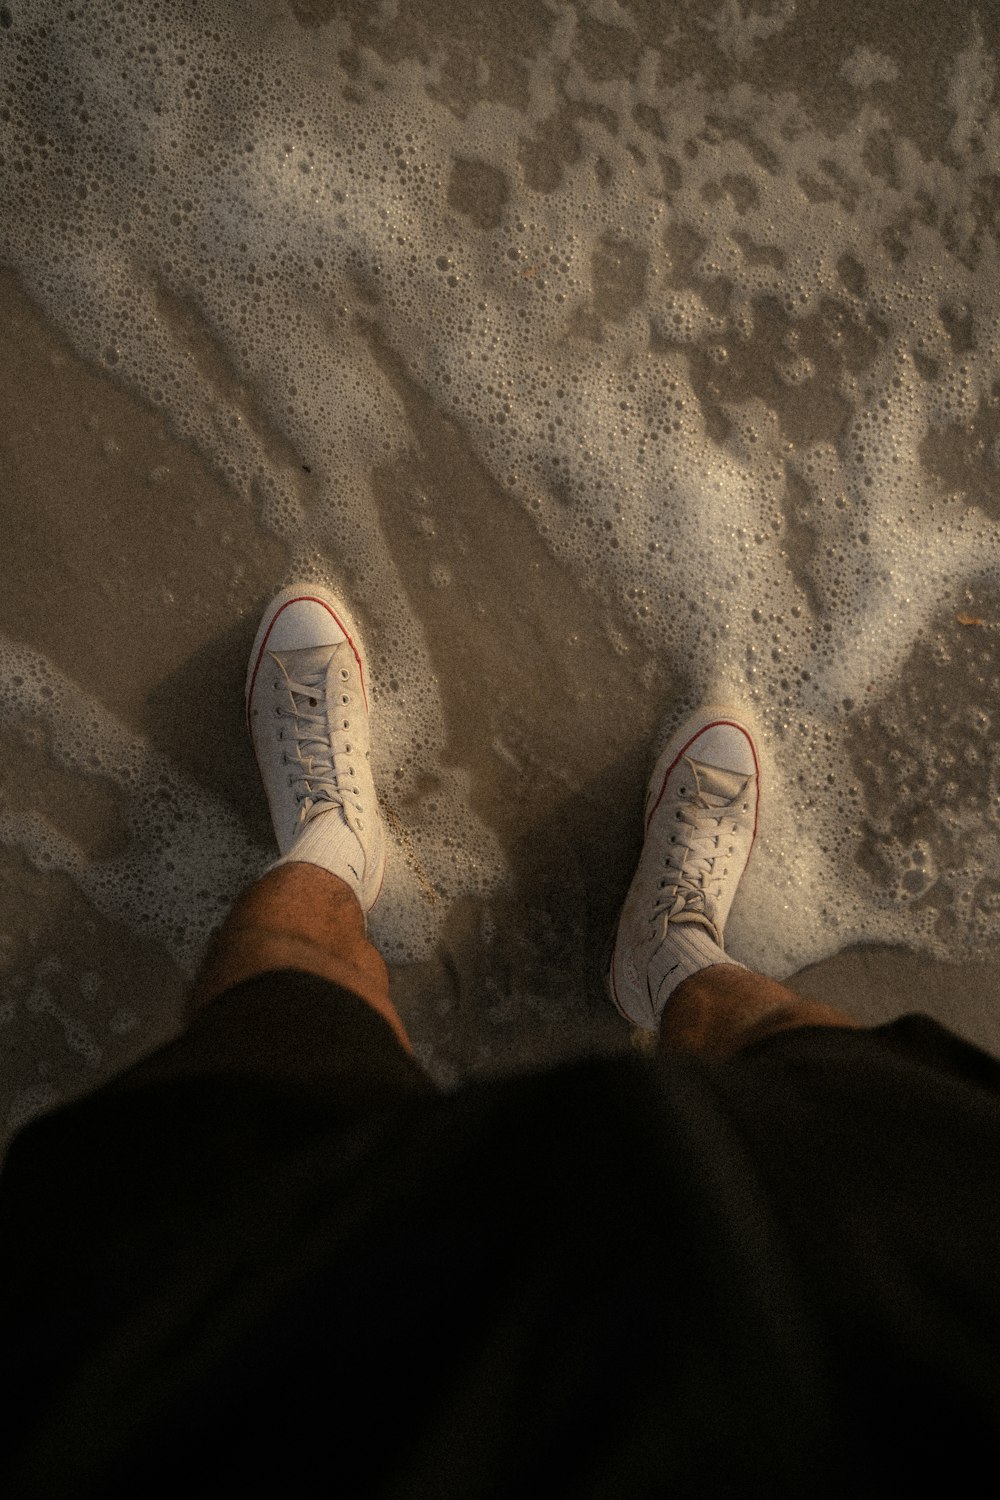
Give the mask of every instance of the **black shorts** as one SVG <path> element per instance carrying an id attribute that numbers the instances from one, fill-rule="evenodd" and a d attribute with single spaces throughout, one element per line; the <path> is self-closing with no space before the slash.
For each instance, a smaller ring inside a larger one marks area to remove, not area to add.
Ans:
<path id="1" fill-rule="evenodd" d="M 8 1369 L 0 1491 L 7 1497 L 338 1491 L 358 1495 L 810 1495 L 958 1485 L 1000 1442 L 1000 1193 L 1000 1063 L 920 1014 L 866 1032 L 820 1027 L 773 1036 L 723 1064 L 622 1056 L 472 1083 L 443 1095 L 358 997 L 291 970 L 241 984 L 198 1015 L 187 1032 L 90 1096 L 29 1124 L 12 1143 L 0 1184 L 0 1345 Z"/>

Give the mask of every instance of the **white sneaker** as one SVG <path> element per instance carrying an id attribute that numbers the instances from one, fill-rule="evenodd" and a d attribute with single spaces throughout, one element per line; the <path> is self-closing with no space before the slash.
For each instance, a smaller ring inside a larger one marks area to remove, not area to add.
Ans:
<path id="1" fill-rule="evenodd" d="M 273 599 L 264 614 L 250 655 L 245 692 L 248 726 L 267 796 L 282 863 L 301 861 L 326 867 L 353 887 L 365 913 L 372 908 L 380 892 L 386 860 L 386 842 L 370 766 L 367 670 L 358 633 L 338 598 L 320 586 L 305 584 L 287 588 Z"/>
<path id="2" fill-rule="evenodd" d="M 654 1031 L 671 993 L 685 978 L 710 964 L 735 962 L 724 953 L 723 936 L 726 921 L 756 835 L 759 792 L 759 764 L 751 731 L 729 710 L 712 707 L 700 710 L 685 721 L 659 757 L 646 792 L 645 843 L 619 922 L 609 975 L 609 993 L 618 1010 L 636 1026 Z"/>

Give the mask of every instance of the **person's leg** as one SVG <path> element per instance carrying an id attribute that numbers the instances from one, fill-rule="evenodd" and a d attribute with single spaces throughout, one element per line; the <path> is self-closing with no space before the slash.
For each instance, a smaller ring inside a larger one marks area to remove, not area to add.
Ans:
<path id="1" fill-rule="evenodd" d="M 389 997 L 387 968 L 380 954 L 367 939 L 363 910 L 350 886 L 323 867 L 295 861 L 272 869 L 241 894 L 215 939 L 196 982 L 188 1010 L 191 1016 L 231 987 L 264 972 L 291 968 L 323 977 L 357 994 L 389 1023 L 403 1047 L 412 1052 L 405 1028 Z"/>
<path id="2" fill-rule="evenodd" d="M 404 1026 L 389 997 L 386 964 L 367 938 L 366 916 L 380 893 L 386 859 L 386 842 L 370 765 L 367 668 L 356 628 L 340 601 L 325 588 L 308 582 L 283 589 L 266 608 L 250 654 L 245 693 L 247 720 L 280 852 L 280 860 L 241 894 L 212 944 L 187 1006 L 189 1019 L 238 984 L 270 972 L 293 970 L 320 977 L 351 991 L 387 1021 L 405 1051 L 412 1052 Z"/>
<path id="3" fill-rule="evenodd" d="M 834 1007 L 799 996 L 773 980 L 740 966 L 717 964 L 704 968 L 683 980 L 671 996 L 661 1018 L 658 1048 L 664 1053 L 688 1053 L 720 1061 L 766 1037 L 799 1027 L 820 1026 L 862 1029 L 861 1023 Z"/>

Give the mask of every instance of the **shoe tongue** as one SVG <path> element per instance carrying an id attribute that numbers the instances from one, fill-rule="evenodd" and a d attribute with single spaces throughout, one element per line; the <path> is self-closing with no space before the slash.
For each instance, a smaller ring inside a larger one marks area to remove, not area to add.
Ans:
<path id="1" fill-rule="evenodd" d="M 719 807 L 726 806 L 745 793 L 750 780 L 749 776 L 693 760 L 689 758 L 689 763 L 695 775 L 698 792 L 707 804 Z"/>
<path id="2" fill-rule="evenodd" d="M 310 678 L 325 673 L 338 649 L 336 643 L 319 646 L 293 649 L 271 653 L 284 668 L 293 681 L 304 682 Z"/>

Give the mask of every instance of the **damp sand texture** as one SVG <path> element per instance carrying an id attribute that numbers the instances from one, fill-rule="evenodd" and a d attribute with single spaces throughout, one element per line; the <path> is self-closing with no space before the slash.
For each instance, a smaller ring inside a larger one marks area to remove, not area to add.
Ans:
<path id="1" fill-rule="evenodd" d="M 762 757 L 762 830 L 726 932 L 732 955 L 874 1021 L 920 1007 L 995 1050 L 1000 1042 L 992 979 L 1000 885 L 1000 592 L 1000 110 L 996 13 L 989 7 L 854 3 L 514 4 L 246 0 L 151 7 L 16 0 L 0 7 L 0 366 L 5 418 L 0 436 L 0 1033 L 4 1040 L 2 1130 L 90 1088 L 178 1031 L 184 989 L 228 903 L 274 854 L 241 706 L 246 656 L 265 601 L 291 578 L 321 580 L 342 593 L 361 626 L 373 674 L 373 764 L 390 831 L 390 870 L 372 925 L 418 1054 L 439 1081 L 630 1043 L 603 995 L 602 963 L 638 852 L 645 780 L 662 737 L 698 701 L 730 701 L 756 724 Z"/>

